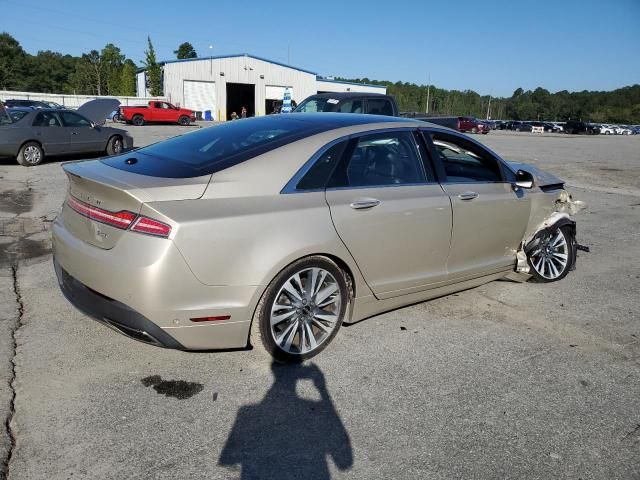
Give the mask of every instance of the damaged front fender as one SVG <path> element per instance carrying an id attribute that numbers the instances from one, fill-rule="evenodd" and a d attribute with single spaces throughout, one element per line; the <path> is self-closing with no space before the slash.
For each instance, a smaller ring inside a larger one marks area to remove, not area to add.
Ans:
<path id="1" fill-rule="evenodd" d="M 506 277 L 515 281 L 526 281 L 531 277 L 530 273 L 530 266 L 528 260 L 528 254 L 537 245 L 541 238 L 552 231 L 565 226 L 570 226 L 571 237 L 574 247 L 578 246 L 576 242 L 576 221 L 571 217 L 587 207 L 584 202 L 573 200 L 570 194 L 566 190 L 561 189 L 554 200 L 552 208 L 539 208 L 532 212 L 531 219 L 523 240 L 516 254 L 517 263 L 515 271 Z M 576 252 L 578 248 L 573 248 L 573 268 L 575 268 Z"/>

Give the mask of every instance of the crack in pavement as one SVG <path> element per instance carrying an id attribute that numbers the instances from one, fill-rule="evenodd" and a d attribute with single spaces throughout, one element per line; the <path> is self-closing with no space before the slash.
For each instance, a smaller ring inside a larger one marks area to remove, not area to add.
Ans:
<path id="1" fill-rule="evenodd" d="M 13 289 L 18 309 L 18 314 L 14 321 L 11 331 L 12 340 L 11 373 L 11 377 L 8 382 L 11 390 L 11 396 L 8 415 L 5 422 L 5 426 L 9 439 L 9 449 L 5 458 L 2 463 L 2 468 L 0 471 L 0 480 L 8 478 L 10 464 L 16 444 L 17 439 L 16 434 L 12 426 L 12 422 L 15 415 L 16 390 L 15 386 L 16 378 L 16 357 L 18 345 L 16 336 L 17 332 L 22 326 L 22 319 L 24 312 L 24 306 L 18 283 L 18 267 L 15 265 L 11 267 L 13 285 Z"/>

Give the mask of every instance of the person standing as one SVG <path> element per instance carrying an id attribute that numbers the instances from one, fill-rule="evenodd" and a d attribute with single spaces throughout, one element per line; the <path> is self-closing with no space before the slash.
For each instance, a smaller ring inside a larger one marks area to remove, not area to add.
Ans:
<path id="1" fill-rule="evenodd" d="M 241 113 L 241 118 L 246 118 L 247 116 L 247 110 L 245 106 L 242 106 Z"/>

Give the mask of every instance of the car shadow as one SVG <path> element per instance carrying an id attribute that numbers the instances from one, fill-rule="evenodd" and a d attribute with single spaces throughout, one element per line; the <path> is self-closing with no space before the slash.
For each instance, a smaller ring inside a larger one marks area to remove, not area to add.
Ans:
<path id="1" fill-rule="evenodd" d="M 339 470 L 349 470 L 353 464 L 353 453 L 349 436 L 335 408 L 326 386 L 324 375 L 315 364 L 288 366 L 273 362 L 271 368 L 275 381 L 259 404 L 245 405 L 239 409 L 235 422 L 218 461 L 219 466 L 241 468 L 241 479 L 285 479 L 330 480 L 328 457 L 332 459 Z M 319 400 L 303 398 L 298 395 L 296 387 L 300 380 L 312 382 L 319 395 Z"/>

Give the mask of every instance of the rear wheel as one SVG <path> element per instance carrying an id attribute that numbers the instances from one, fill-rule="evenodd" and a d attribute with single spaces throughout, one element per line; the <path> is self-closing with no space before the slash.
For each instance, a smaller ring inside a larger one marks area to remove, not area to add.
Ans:
<path id="1" fill-rule="evenodd" d="M 190 120 L 188 116 L 184 116 L 184 115 L 179 118 L 178 123 L 182 126 L 187 126 L 190 124 Z"/>
<path id="2" fill-rule="evenodd" d="M 471 133 L 476 134 L 478 131 L 479 130 L 475 127 L 474 126 L 471 130 Z"/>
<path id="3" fill-rule="evenodd" d="M 44 152 L 40 144 L 36 142 L 27 142 L 21 147 L 17 156 L 17 161 L 20 165 L 29 167 L 31 166 L 35 166 L 41 163 L 44 158 Z"/>
<path id="4" fill-rule="evenodd" d="M 330 343 L 337 333 L 343 321 L 349 300 L 347 281 L 343 272 L 334 262 L 324 257 L 314 256 L 296 261 L 279 273 L 266 290 L 256 310 L 251 331 L 251 343 L 253 347 L 266 350 L 275 360 L 286 363 L 299 363 L 318 354 Z"/>
<path id="5" fill-rule="evenodd" d="M 133 116 L 132 121 L 133 125 L 139 126 L 143 126 L 145 122 L 143 116 L 138 114 Z"/>
<path id="6" fill-rule="evenodd" d="M 530 272 L 534 281 L 544 283 L 556 281 L 560 280 L 566 276 L 572 268 L 575 257 L 575 241 L 569 227 L 563 226 L 544 233 L 536 239 L 533 247 L 528 254 L 528 262 L 530 266 Z"/>
<path id="7" fill-rule="evenodd" d="M 123 152 L 123 141 L 121 137 L 116 135 L 110 138 L 107 144 L 106 151 L 108 155 L 117 155 Z"/>

